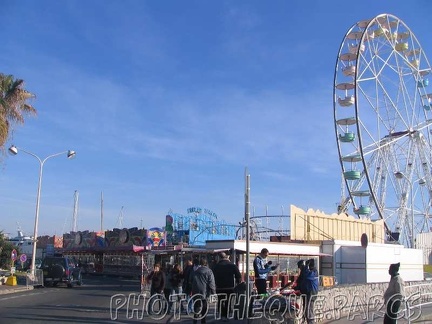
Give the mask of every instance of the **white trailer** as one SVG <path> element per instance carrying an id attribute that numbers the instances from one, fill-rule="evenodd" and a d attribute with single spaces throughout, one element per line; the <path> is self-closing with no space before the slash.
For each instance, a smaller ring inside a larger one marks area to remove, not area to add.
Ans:
<path id="1" fill-rule="evenodd" d="M 334 276 L 339 284 L 351 284 L 387 282 L 390 278 L 388 272 L 389 264 L 400 262 L 400 274 L 405 281 L 419 281 L 423 280 L 423 251 L 418 249 L 410 249 L 398 244 L 389 244 L 371 243 L 364 247 L 360 242 L 350 241 L 329 240 L 322 243 L 322 253 L 333 255 L 333 257 L 322 257 L 321 262 L 321 275 Z"/>

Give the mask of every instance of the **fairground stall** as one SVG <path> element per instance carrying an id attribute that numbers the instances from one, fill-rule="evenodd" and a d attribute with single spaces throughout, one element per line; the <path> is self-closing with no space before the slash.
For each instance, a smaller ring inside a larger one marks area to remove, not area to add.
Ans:
<path id="1" fill-rule="evenodd" d="M 142 258 L 145 262 L 145 271 L 150 271 L 155 261 L 164 266 L 168 263 L 172 264 L 179 263 L 183 265 L 183 261 L 186 256 L 197 257 L 204 254 L 208 256 L 210 263 L 213 258 L 213 254 L 205 249 L 205 241 L 216 239 L 234 239 L 236 230 L 236 226 L 228 224 L 223 220 L 219 220 L 216 214 L 208 209 L 197 207 L 187 208 L 187 214 L 183 214 L 170 212 L 165 218 L 165 226 L 146 229 L 135 228 L 117 228 L 103 232 L 91 232 L 87 231 L 64 234 L 63 239 L 63 248 L 57 252 L 74 257 L 81 266 L 84 272 L 111 275 L 136 276 L 141 275 Z"/>

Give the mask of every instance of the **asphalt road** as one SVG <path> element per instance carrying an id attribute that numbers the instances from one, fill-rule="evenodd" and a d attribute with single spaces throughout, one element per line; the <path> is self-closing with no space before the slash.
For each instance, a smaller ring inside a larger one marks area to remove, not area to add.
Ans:
<path id="1" fill-rule="evenodd" d="M 110 318 L 110 299 L 112 295 L 119 294 L 128 294 L 139 290 L 139 282 L 136 280 L 120 280 L 116 278 L 92 277 L 86 279 L 83 286 L 79 287 L 69 288 L 59 285 L 58 287 L 42 288 L 0 296 L 0 323 L 106 323 Z"/>
<path id="2" fill-rule="evenodd" d="M 147 313 L 142 311 L 143 303 L 133 306 L 133 300 L 134 294 L 139 294 L 140 284 L 137 279 L 125 279 L 113 277 L 106 277 L 90 276 L 84 278 L 84 285 L 71 288 L 64 286 L 40 288 L 11 294 L 0 295 L 0 324 L 15 324 L 19 323 L 28 324 L 69 323 L 184 323 L 192 323 L 191 317 L 186 314 L 172 314 L 150 317 Z M 214 319 L 214 310 L 210 309 L 207 323 L 220 322 Z M 241 321 L 230 320 L 230 322 L 241 323 Z"/>

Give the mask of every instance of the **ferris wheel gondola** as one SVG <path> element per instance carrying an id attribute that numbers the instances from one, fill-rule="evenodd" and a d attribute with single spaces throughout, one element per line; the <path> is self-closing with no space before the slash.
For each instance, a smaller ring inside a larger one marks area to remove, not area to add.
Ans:
<path id="1" fill-rule="evenodd" d="M 428 89 L 431 68 L 427 58 L 415 35 L 403 21 L 391 14 L 382 14 L 371 19 L 358 22 L 349 29 L 341 42 L 336 63 L 334 81 L 334 121 L 337 144 L 343 179 L 345 185 L 342 191 L 348 193 L 347 197 L 343 196 L 338 210 L 348 212 L 351 205 L 353 213 L 360 217 L 375 220 L 382 219 L 385 223 L 387 239 L 398 241 L 413 248 L 416 234 L 431 231 L 431 204 L 432 186 L 431 167 L 432 147 L 431 143 L 432 119 L 432 89 Z"/>

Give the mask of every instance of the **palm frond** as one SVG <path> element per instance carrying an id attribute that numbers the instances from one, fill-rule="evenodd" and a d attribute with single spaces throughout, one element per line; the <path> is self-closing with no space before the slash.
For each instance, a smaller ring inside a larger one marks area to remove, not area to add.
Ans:
<path id="1" fill-rule="evenodd" d="M 0 147 L 3 147 L 6 143 L 7 140 L 9 136 L 9 122 L 5 119 L 0 117 Z"/>
<path id="2" fill-rule="evenodd" d="M 24 116 L 37 115 L 37 110 L 28 102 L 36 97 L 31 93 L 24 88 L 24 80 L 20 79 L 16 79 L 11 75 L 0 73 L 0 147 L 4 146 L 12 130 L 12 126 L 15 124 L 24 124 L 25 120 Z"/>

